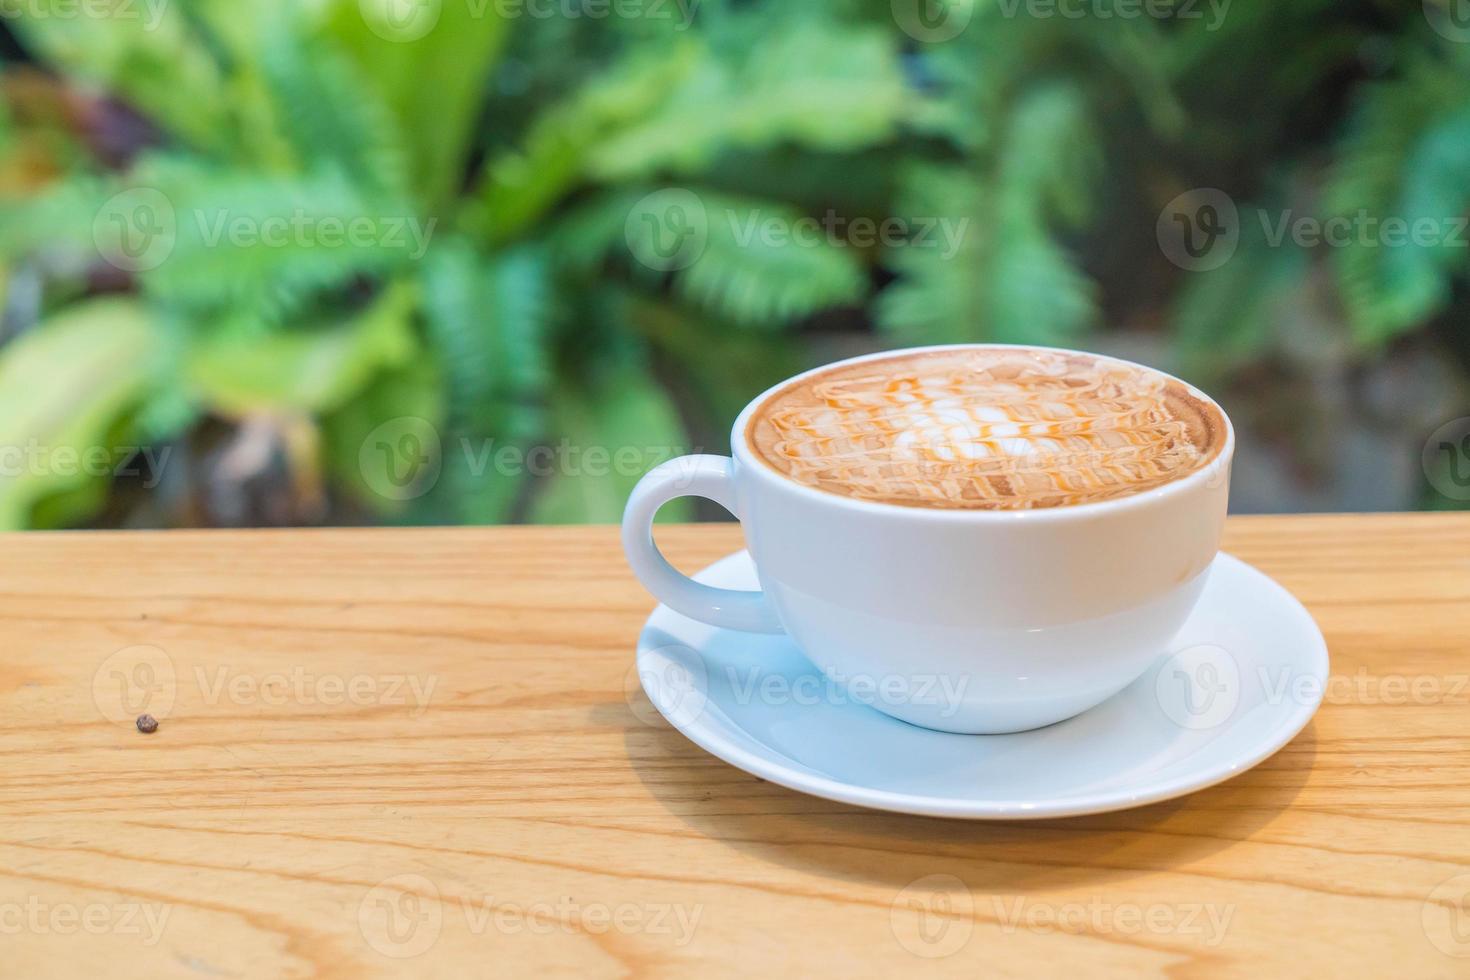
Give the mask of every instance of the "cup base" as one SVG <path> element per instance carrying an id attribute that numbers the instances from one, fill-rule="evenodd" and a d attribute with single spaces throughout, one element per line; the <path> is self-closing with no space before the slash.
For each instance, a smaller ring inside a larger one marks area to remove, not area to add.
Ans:
<path id="1" fill-rule="evenodd" d="M 977 738 L 910 725 L 871 708 L 872 696 L 854 697 L 818 672 L 789 639 L 713 628 L 659 606 L 641 633 L 629 704 L 642 723 L 671 725 L 707 752 L 766 781 L 826 799 L 904 813 L 957 818 L 1023 820 L 1106 812 L 1169 799 L 1238 775 L 1280 748 L 1309 722 L 1327 686 L 1329 671 L 1325 642 L 1310 615 L 1278 583 L 1234 558 L 1220 555 L 1198 605 L 1163 655 L 1133 683 L 1088 711 L 1037 731 Z M 699 580 L 724 588 L 753 588 L 757 578 L 748 556 L 738 552 L 700 573 Z"/>

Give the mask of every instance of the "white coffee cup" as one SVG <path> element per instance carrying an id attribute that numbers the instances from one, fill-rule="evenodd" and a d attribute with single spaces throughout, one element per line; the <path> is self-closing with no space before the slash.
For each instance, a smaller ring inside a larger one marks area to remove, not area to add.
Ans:
<path id="1" fill-rule="evenodd" d="M 1209 464 L 1161 487 L 1101 502 L 1017 511 L 934 509 L 864 501 L 798 484 L 760 459 L 748 447 L 745 427 L 775 387 L 746 406 L 732 428 L 734 456 L 690 455 L 663 464 L 646 475 L 629 498 L 621 532 L 627 559 L 640 581 L 665 605 L 690 618 L 732 630 L 786 634 L 831 680 L 879 710 L 921 727 L 961 733 L 1013 733 L 1061 721 L 1099 704 L 1139 677 L 1164 652 L 1198 600 L 1218 549 L 1226 513 L 1235 434 L 1225 414 L 1225 444 Z M 683 575 L 666 562 L 652 539 L 652 519 L 663 502 L 683 496 L 706 496 L 740 519 L 762 592 L 710 588 Z M 852 359 L 843 364 L 920 352 L 912 349 Z M 1185 384 L 1190 393 L 1214 406 L 1206 395 Z"/>

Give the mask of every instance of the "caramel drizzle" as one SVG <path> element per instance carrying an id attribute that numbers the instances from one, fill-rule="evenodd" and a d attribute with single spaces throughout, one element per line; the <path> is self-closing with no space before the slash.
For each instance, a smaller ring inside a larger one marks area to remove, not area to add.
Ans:
<path id="1" fill-rule="evenodd" d="M 1104 499 L 1157 486 L 1194 467 L 1201 457 L 1185 423 L 1170 410 L 1165 378 L 1096 361 L 1083 370 L 1020 356 L 997 361 L 993 356 L 983 363 L 946 365 L 931 373 L 888 374 L 815 383 L 809 390 L 816 404 L 774 407 L 766 418 L 779 437 L 771 449 L 791 478 L 860 498 L 939 506 L 1029 508 Z"/>

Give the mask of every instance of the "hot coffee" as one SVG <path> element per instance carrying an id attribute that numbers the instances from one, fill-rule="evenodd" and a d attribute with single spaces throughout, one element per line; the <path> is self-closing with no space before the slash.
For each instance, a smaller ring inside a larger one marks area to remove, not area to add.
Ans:
<path id="1" fill-rule="evenodd" d="M 796 380 L 769 396 L 753 413 L 745 435 L 752 453 L 792 480 L 831 493 L 867 501 L 939 509 L 1018 510 L 1066 506 L 1108 500 L 1153 489 L 1197 471 L 1217 456 L 1226 440 L 1226 424 L 1220 410 L 1176 380 L 1152 370 L 1103 357 L 1041 348 L 968 347 L 916 352 L 846 364 Z"/>

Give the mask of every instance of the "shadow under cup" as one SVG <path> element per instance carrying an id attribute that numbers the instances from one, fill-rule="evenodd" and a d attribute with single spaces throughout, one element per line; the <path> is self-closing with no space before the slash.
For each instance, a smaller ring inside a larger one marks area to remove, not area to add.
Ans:
<path id="1" fill-rule="evenodd" d="M 729 628 L 787 633 L 817 668 L 858 701 L 915 725 L 957 733 L 1007 733 L 1051 725 L 1095 706 L 1133 682 L 1165 651 L 1199 599 L 1224 529 L 1234 437 L 1224 412 L 1224 444 L 1206 465 L 1155 489 L 1104 501 L 1032 510 L 945 510 L 863 501 L 799 484 L 754 456 L 744 436 L 752 415 L 769 396 L 764 394 L 744 410 L 733 429 L 734 457 L 686 457 L 651 472 L 630 499 L 624 525 L 624 544 L 635 572 L 666 605 L 693 618 Z M 763 593 L 740 593 L 694 584 L 668 566 L 652 544 L 650 522 L 659 502 L 686 494 L 709 496 L 739 517 Z"/>

